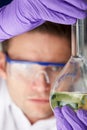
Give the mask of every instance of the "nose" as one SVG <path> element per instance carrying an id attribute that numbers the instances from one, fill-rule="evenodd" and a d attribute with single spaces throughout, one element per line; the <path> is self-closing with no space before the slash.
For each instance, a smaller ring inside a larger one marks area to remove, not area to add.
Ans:
<path id="1" fill-rule="evenodd" d="M 33 82 L 33 89 L 37 90 L 39 92 L 43 92 L 51 90 L 50 89 L 50 80 L 48 75 L 46 71 L 42 70 L 40 71 L 36 74 L 34 79 Z"/>

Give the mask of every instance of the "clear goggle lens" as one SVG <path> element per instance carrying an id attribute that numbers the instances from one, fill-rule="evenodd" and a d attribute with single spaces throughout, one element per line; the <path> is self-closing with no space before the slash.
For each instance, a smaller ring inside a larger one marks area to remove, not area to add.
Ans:
<path id="1" fill-rule="evenodd" d="M 23 61 L 13 60 L 8 57 L 7 58 L 7 62 L 9 63 L 8 66 L 8 73 L 13 77 L 25 78 L 26 80 L 30 80 L 39 79 L 43 74 L 43 76 L 47 83 L 53 82 L 56 77 L 62 69 L 65 64 L 64 63 L 60 64 L 62 63 L 55 63 L 43 62 L 39 62 Z"/>

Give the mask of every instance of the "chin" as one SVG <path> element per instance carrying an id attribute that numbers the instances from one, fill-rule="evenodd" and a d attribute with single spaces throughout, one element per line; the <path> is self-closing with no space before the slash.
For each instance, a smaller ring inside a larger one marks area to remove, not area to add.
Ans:
<path id="1" fill-rule="evenodd" d="M 33 111 L 35 112 L 31 113 L 33 117 L 34 115 L 34 119 L 36 117 L 42 119 L 51 117 L 53 115 L 52 111 L 44 111 L 41 110 L 37 111 Z"/>

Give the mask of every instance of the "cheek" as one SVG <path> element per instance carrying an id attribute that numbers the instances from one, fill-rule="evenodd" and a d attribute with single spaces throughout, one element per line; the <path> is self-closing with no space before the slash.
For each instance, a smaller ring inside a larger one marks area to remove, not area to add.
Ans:
<path id="1" fill-rule="evenodd" d="M 7 80 L 8 87 L 9 91 L 13 92 L 16 96 L 17 94 L 17 98 L 18 96 L 22 96 L 23 99 L 24 95 L 26 97 L 28 95 L 33 93 L 33 84 L 32 79 L 28 78 L 24 78 L 24 77 L 20 75 L 21 76 L 17 75 L 19 76 L 15 75 L 17 76 L 11 75 L 6 76 L 8 77 Z"/>
<path id="2" fill-rule="evenodd" d="M 7 79 L 7 85 L 9 93 L 12 99 L 18 106 L 22 106 L 28 94 L 31 93 L 30 88 L 29 86 L 31 85 L 28 85 L 25 81 L 20 79 L 21 78 L 13 78 L 11 77 Z"/>

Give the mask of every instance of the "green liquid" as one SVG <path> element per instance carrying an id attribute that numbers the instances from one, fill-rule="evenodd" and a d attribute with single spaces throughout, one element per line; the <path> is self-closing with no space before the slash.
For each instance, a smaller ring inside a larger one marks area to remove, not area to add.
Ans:
<path id="1" fill-rule="evenodd" d="M 78 110 L 80 108 L 87 110 L 87 93 L 83 93 L 69 92 L 60 92 L 56 93 L 55 92 L 52 96 L 51 94 L 51 105 L 53 109 L 57 106 L 61 107 L 67 105 L 68 105 L 74 109 L 74 110 Z"/>

